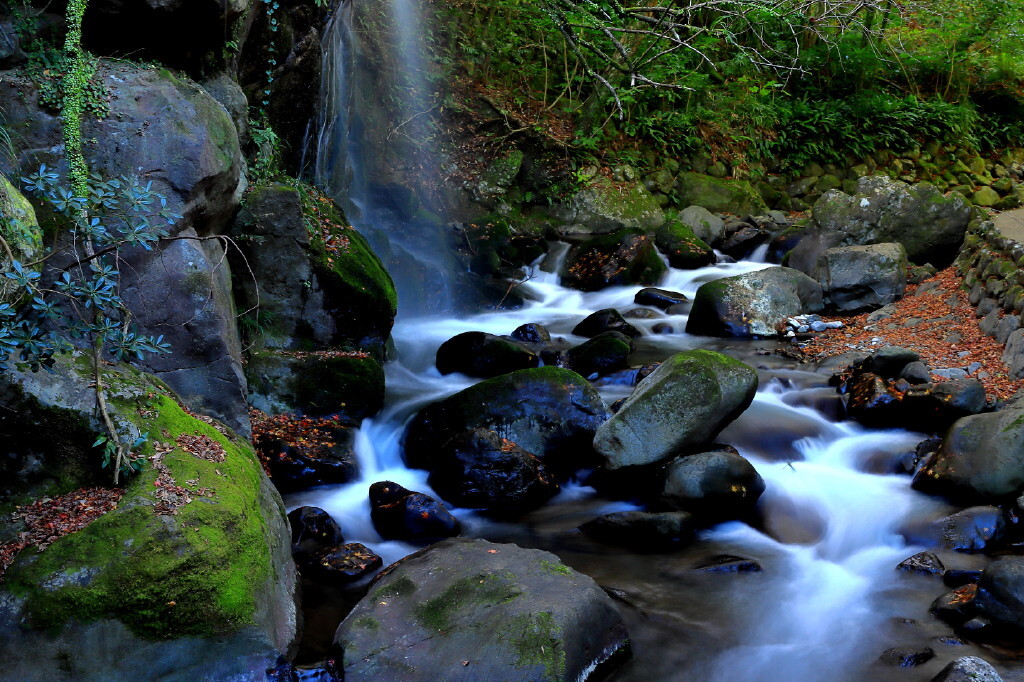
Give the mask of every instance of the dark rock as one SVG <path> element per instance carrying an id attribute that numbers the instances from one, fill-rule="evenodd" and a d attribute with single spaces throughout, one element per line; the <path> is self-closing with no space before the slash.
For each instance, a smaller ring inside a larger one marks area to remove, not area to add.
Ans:
<path id="1" fill-rule="evenodd" d="M 651 332 L 658 335 L 675 334 L 675 329 L 671 324 L 665 323 L 659 323 L 651 326 Z"/>
<path id="2" fill-rule="evenodd" d="M 679 511 L 655 513 L 639 511 L 612 512 L 580 525 L 580 530 L 589 536 L 601 542 L 649 551 L 664 551 L 684 546 L 692 541 L 695 531 L 695 524 L 692 516 L 688 513 Z"/>
<path id="3" fill-rule="evenodd" d="M 948 432 L 936 453 L 925 462 L 914 478 L 913 487 L 927 493 L 943 495 L 965 503 L 990 501 L 1018 495 L 1024 487 L 1024 410 L 1010 409 L 997 412 L 969 416 L 957 421 Z"/>
<path id="4" fill-rule="evenodd" d="M 944 574 L 945 568 L 939 558 L 933 552 L 921 552 L 910 557 L 897 565 L 896 570 L 907 573 L 911 573 L 921 575 L 934 575 L 941 576 Z"/>
<path id="5" fill-rule="evenodd" d="M 634 298 L 634 302 L 639 305 L 645 305 L 660 308 L 664 310 L 673 305 L 688 303 L 689 299 L 684 295 L 680 293 L 656 288 L 646 288 L 639 291 Z"/>
<path id="6" fill-rule="evenodd" d="M 341 583 L 354 582 L 372 573 L 381 567 L 383 563 L 381 558 L 363 545 L 359 543 L 348 543 L 320 549 L 314 552 L 307 563 L 302 566 L 303 570 L 313 576 L 323 580 Z"/>
<path id="7" fill-rule="evenodd" d="M 325 511 L 319 507 L 303 506 L 288 512 L 288 519 L 291 527 L 292 547 L 292 553 L 297 562 L 302 562 L 315 551 L 326 547 L 339 545 L 344 542 L 341 528 L 333 518 Z"/>
<path id="8" fill-rule="evenodd" d="M 845 384 L 848 396 L 847 409 L 850 417 L 868 426 L 885 427 L 902 421 L 902 411 L 897 409 L 902 398 L 900 393 L 888 385 L 881 376 L 865 372 L 854 377 Z"/>
<path id="9" fill-rule="evenodd" d="M 553 367 L 522 370 L 481 382 L 441 401 L 427 406 L 412 419 L 405 436 L 405 452 L 409 466 L 432 469 L 434 456 L 451 438 L 478 428 L 492 430 L 538 457 L 558 477 L 566 476 L 587 461 L 596 428 L 609 417 L 608 409 L 597 392 L 584 378 L 569 370 Z"/>
<path id="10" fill-rule="evenodd" d="M 1006 522 L 1003 512 L 999 508 L 990 506 L 980 506 L 966 509 L 939 520 L 935 524 L 943 543 L 947 548 L 966 552 L 980 552 L 991 548 L 1002 540 L 1006 529 Z"/>
<path id="11" fill-rule="evenodd" d="M 755 560 L 729 555 L 717 555 L 695 567 L 696 570 L 719 573 L 734 573 L 759 572 L 763 570 L 761 565 Z"/>
<path id="12" fill-rule="evenodd" d="M 982 659 L 972 656 L 963 656 L 952 661 L 938 674 L 930 682 L 1002 682 L 1002 678 L 990 664 Z"/>
<path id="13" fill-rule="evenodd" d="M 977 586 L 977 595 L 974 603 L 980 615 L 988 619 L 995 625 L 1018 635 L 1024 630 L 1024 557 L 1008 556 L 999 558 L 984 570 Z"/>
<path id="14" fill-rule="evenodd" d="M 899 372 L 898 377 L 906 380 L 913 385 L 918 385 L 930 382 L 931 378 L 930 372 L 927 366 L 923 362 L 915 361 L 907 364 Z"/>
<path id="15" fill-rule="evenodd" d="M 472 377 L 489 378 L 521 369 L 528 369 L 538 366 L 540 359 L 535 353 L 505 338 L 483 332 L 470 331 L 460 334 L 443 343 L 438 349 L 436 355 L 436 367 L 442 375 L 458 372 Z"/>
<path id="16" fill-rule="evenodd" d="M 624 624 L 610 598 L 591 579 L 565 566 L 551 553 L 482 541 L 448 540 L 411 555 L 389 569 L 340 625 L 335 640 L 343 651 L 346 679 L 403 679 L 411 669 L 423 680 L 499 680 L 582 679 L 598 666 L 629 651 Z"/>
<path id="17" fill-rule="evenodd" d="M 353 446 L 353 433 L 351 429 L 338 426 L 318 429 L 332 439 L 326 444 L 290 443 L 279 440 L 259 441 L 256 446 L 268 465 L 272 482 L 279 491 L 286 492 L 298 491 L 322 485 L 350 483 L 358 476 L 359 467 Z"/>
<path id="18" fill-rule="evenodd" d="M 658 248 L 668 259 L 671 267 L 682 269 L 695 269 L 715 263 L 716 257 L 712 248 L 698 237 L 691 229 L 680 222 L 672 221 L 661 226 L 656 232 L 655 241 Z"/>
<path id="19" fill-rule="evenodd" d="M 510 335 L 513 340 L 528 343 L 545 343 L 551 341 L 551 336 L 547 329 L 541 325 L 536 323 L 527 323 L 514 330 Z"/>
<path id="20" fill-rule="evenodd" d="M 626 311 L 622 316 L 626 319 L 635 319 L 644 320 L 659 319 L 663 317 L 662 313 L 646 308 L 637 308 Z"/>
<path id="21" fill-rule="evenodd" d="M 559 491 L 559 486 L 541 461 L 512 441 L 504 440 L 494 431 L 477 429 L 453 438 L 439 451 L 434 462 L 429 481 L 431 486 L 441 497 L 461 507 L 484 509 L 499 515 L 513 515 L 539 507 Z"/>
<path id="22" fill-rule="evenodd" d="M 930 612 L 942 620 L 954 625 L 958 625 L 963 623 L 974 615 L 974 602 L 978 592 L 978 586 L 974 584 L 967 584 L 942 595 L 935 600 L 930 607 Z"/>
<path id="23" fill-rule="evenodd" d="M 972 583 L 977 583 L 981 576 L 982 570 L 948 569 L 943 576 L 943 581 L 945 585 L 955 588 L 963 586 Z"/>
<path id="24" fill-rule="evenodd" d="M 860 246 L 837 247 L 824 251 L 817 264 L 817 278 L 823 289 L 826 307 L 844 313 L 850 313 L 876 309 L 901 299 L 906 287 L 907 256 L 901 244 L 893 243 Z"/>
<path id="25" fill-rule="evenodd" d="M 878 659 L 886 665 L 905 668 L 916 667 L 925 663 L 935 657 L 935 651 L 929 647 L 897 647 L 886 650 Z"/>
<path id="26" fill-rule="evenodd" d="M 744 337 L 755 336 L 777 336 L 779 326 L 789 317 L 800 314 L 823 312 L 822 286 L 804 274 L 788 268 L 771 267 L 766 269 L 707 282 L 700 286 L 695 297 L 686 328 L 687 333 L 703 335 Z"/>
<path id="27" fill-rule="evenodd" d="M 723 428 L 747 408 L 753 399 L 758 380 L 756 371 L 743 363 L 715 352 L 696 350 L 676 354 L 667 359 L 635 389 L 618 412 L 598 429 L 594 441 L 594 447 L 603 457 L 605 466 L 610 469 L 653 463 L 667 459 L 681 448 L 708 442 Z"/>
<path id="28" fill-rule="evenodd" d="M 720 251 L 738 260 L 747 256 L 758 246 L 767 242 L 771 236 L 769 232 L 761 228 L 749 225 L 743 225 L 742 227 L 728 236 L 721 244 Z"/>
<path id="29" fill-rule="evenodd" d="M 671 508 L 689 511 L 703 518 L 718 520 L 741 518 L 750 512 L 765 489 L 764 481 L 749 462 L 732 448 L 677 457 L 668 464 L 665 473 L 665 481 L 661 500 Z"/>
<path id="30" fill-rule="evenodd" d="M 372 521 L 376 530 L 383 538 L 428 544 L 444 538 L 458 536 L 461 531 L 461 525 L 457 519 L 449 513 L 442 503 L 422 493 L 410 491 L 391 481 L 373 483 L 369 488 Z"/>
<path id="31" fill-rule="evenodd" d="M 595 291 L 612 285 L 656 284 L 666 269 L 651 237 L 628 230 L 594 237 L 572 248 L 567 256 L 562 272 L 562 282 L 564 286 L 585 291 Z"/>
<path id="32" fill-rule="evenodd" d="M 619 332 L 609 331 L 597 335 L 586 342 L 569 350 L 567 354 L 567 364 L 568 368 L 587 378 L 594 378 L 605 375 L 628 366 L 628 358 L 632 350 L 632 342 L 629 337 Z"/>
<path id="33" fill-rule="evenodd" d="M 571 331 L 574 336 L 593 337 L 608 331 L 620 332 L 631 338 L 639 337 L 642 333 L 627 322 L 616 309 L 603 309 L 590 314 Z"/>
<path id="34" fill-rule="evenodd" d="M 885 346 L 874 351 L 864 363 L 863 367 L 868 371 L 888 379 L 893 379 L 898 377 L 906 366 L 912 363 L 920 361 L 920 356 L 914 351 L 896 346 Z"/>

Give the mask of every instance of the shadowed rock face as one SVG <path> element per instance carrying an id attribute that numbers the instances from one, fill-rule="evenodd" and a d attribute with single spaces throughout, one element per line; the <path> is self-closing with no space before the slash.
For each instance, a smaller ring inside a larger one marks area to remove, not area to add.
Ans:
<path id="1" fill-rule="evenodd" d="M 335 641 L 344 651 L 345 680 L 407 679 L 412 680 L 583 680 L 599 665 L 628 649 L 626 629 L 610 598 L 590 578 L 567 567 L 552 553 L 481 541 L 447 540 L 410 556 L 387 570 L 339 627 Z"/>

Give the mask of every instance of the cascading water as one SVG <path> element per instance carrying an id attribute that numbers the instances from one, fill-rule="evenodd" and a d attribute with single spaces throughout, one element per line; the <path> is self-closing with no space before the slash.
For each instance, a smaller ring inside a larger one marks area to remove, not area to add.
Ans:
<path id="1" fill-rule="evenodd" d="M 627 502 L 604 499 L 591 488 L 573 482 L 545 506 L 515 522 L 499 522 L 456 508 L 467 535 L 550 550 L 616 594 L 633 642 L 634 658 L 613 675 L 616 680 L 814 680 L 911 679 L 909 671 L 878 666 L 879 653 L 895 645 L 932 645 L 938 653 L 927 678 L 954 657 L 985 654 L 948 636 L 950 631 L 926 613 L 937 588 L 925 578 L 897 575 L 894 566 L 921 549 L 906 540 L 907 530 L 951 511 L 945 505 L 911 490 L 908 478 L 887 473 L 921 438 L 905 431 L 870 431 L 836 418 L 826 405 L 837 397 L 820 376 L 796 369 L 791 361 L 770 354 L 775 342 L 716 340 L 685 335 L 685 314 L 631 322 L 645 333 L 636 343 L 634 362 L 658 361 L 677 351 L 703 347 L 729 354 L 760 368 L 761 387 L 750 408 L 718 437 L 750 459 L 767 483 L 759 507 L 764 522 L 758 528 L 734 521 L 706 530 L 692 547 L 668 554 L 640 554 L 594 544 L 574 528 L 603 513 L 636 507 Z M 382 166 L 404 162 L 408 173 L 437 183 L 438 157 L 423 156 L 430 120 L 415 6 L 408 0 L 356 3 L 347 0 L 333 18 L 326 37 L 324 109 L 318 141 L 317 178 L 342 203 L 354 225 L 369 236 L 397 282 L 402 303 L 393 334 L 398 358 L 386 366 L 388 396 L 383 412 L 362 424 L 355 442 L 362 476 L 352 484 L 311 490 L 288 497 L 287 506 L 319 505 L 341 523 L 348 541 L 364 543 L 390 563 L 416 549 L 401 542 L 383 542 L 369 521 L 368 485 L 391 479 L 410 489 L 432 494 L 424 472 L 405 468 L 400 443 L 406 424 L 420 408 L 469 386 L 475 380 L 459 375 L 441 376 L 434 367 L 434 354 L 442 342 L 466 330 L 505 334 L 525 323 L 538 323 L 576 342 L 570 331 L 584 316 L 603 308 L 629 309 L 639 287 L 616 287 L 589 294 L 561 287 L 557 273 L 568 247 L 557 243 L 520 288 L 528 302 L 519 310 L 455 316 L 439 314 L 450 309 L 457 270 L 445 251 L 438 221 L 423 220 L 409 191 L 388 183 Z M 746 260 L 689 271 L 670 269 L 659 286 L 693 296 L 702 282 L 763 268 L 766 246 Z M 726 573 L 698 569 L 723 554 L 746 558 L 758 571 Z M 607 403 L 629 394 L 631 385 L 603 380 L 596 384 Z M 379 101 L 396 87 L 406 93 L 401 107 Z M 675 334 L 652 334 L 656 323 L 669 323 Z M 391 117 L 384 126 L 378 118 L 381 110 Z M 1005 671 L 1007 679 L 1019 679 L 1019 671 Z M 962 567 L 971 557 L 955 556 Z"/>

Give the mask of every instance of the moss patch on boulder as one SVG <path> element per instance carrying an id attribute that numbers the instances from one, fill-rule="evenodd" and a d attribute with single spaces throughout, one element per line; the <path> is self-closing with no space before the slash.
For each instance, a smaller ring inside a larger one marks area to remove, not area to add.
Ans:
<path id="1" fill-rule="evenodd" d="M 39 258 L 43 249 L 42 232 L 31 204 L 6 177 L 0 174 L 0 235 L 16 260 L 24 265 Z M 21 298 L 24 292 L 10 280 L 0 280 L 0 303 L 11 303 Z M 7 270 L 12 265 L 6 249 L 0 249 L 0 270 Z M 39 271 L 39 265 L 33 269 Z"/>
<path id="2" fill-rule="evenodd" d="M 699 205 L 711 212 L 726 212 L 740 215 L 747 214 L 762 215 L 768 213 L 768 208 L 759 193 L 746 181 L 715 178 L 697 173 L 683 172 L 678 177 L 680 198 L 679 203 L 684 206 Z"/>

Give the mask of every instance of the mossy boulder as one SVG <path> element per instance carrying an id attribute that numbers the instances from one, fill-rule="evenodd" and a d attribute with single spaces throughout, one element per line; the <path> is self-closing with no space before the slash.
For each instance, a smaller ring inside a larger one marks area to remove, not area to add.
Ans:
<path id="1" fill-rule="evenodd" d="M 553 211 L 554 217 L 569 225 L 568 231 L 578 233 L 599 234 L 617 231 L 625 228 L 647 232 L 654 230 L 665 221 L 664 214 L 655 197 L 639 183 L 628 183 L 624 185 L 615 185 L 602 177 L 593 181 L 591 185 L 578 191 Z"/>
<path id="2" fill-rule="evenodd" d="M 687 324 L 686 332 L 693 334 L 730 337 L 775 336 L 779 325 L 789 316 L 811 313 L 821 313 L 824 309 L 822 288 L 819 283 L 801 272 L 786 267 L 773 267 L 740 275 L 714 280 L 701 285 L 697 291 Z"/>
<path id="3" fill-rule="evenodd" d="M 610 598 L 588 577 L 569 568 L 549 552 L 478 540 L 447 540 L 405 558 L 376 582 L 339 627 L 334 641 L 344 652 L 344 678 L 352 682 L 388 679 L 417 680 L 537 680 L 566 681 L 585 679 L 591 671 L 614 657 L 625 657 L 629 651 L 626 629 Z"/>
<path id="4" fill-rule="evenodd" d="M 708 244 L 714 244 L 723 238 L 725 234 L 725 224 L 722 219 L 701 206 L 689 206 L 680 212 L 676 220 L 689 228 L 698 239 Z"/>
<path id="5" fill-rule="evenodd" d="M 609 469 L 644 465 L 666 460 L 684 448 L 708 442 L 750 405 L 758 384 L 757 372 L 746 364 L 712 351 L 694 350 L 675 354 L 666 360 L 636 387 L 613 417 L 598 428 L 594 440 L 594 447 L 602 457 L 604 466 Z"/>
<path id="6" fill-rule="evenodd" d="M 595 236 L 571 248 L 561 271 L 563 285 L 584 291 L 595 291 L 609 286 L 639 284 L 650 285 L 658 282 L 667 269 L 658 252 L 653 239 L 646 235 L 630 230 L 622 230 L 610 234 Z"/>
<path id="7" fill-rule="evenodd" d="M 108 405 L 117 429 L 129 442 L 143 434 L 148 437 L 137 449 L 143 469 L 129 479 L 119 506 L 83 529 L 55 541 L 42 552 L 25 549 L 8 570 L 0 597 L 0 652 L 5 662 L 5 673 L 18 678 L 92 679 L 261 675 L 290 646 L 296 632 L 295 579 L 283 506 L 247 442 L 214 422 L 197 419 L 185 411 L 167 386 L 153 377 L 124 366 L 105 366 L 102 371 Z M 5 376 L 10 395 L 21 395 L 20 406 L 47 417 L 69 420 L 94 433 L 100 432 L 87 359 L 64 357 L 53 374 Z M 90 453 L 98 470 L 102 453 L 93 449 Z M 82 646 L 82 642 L 103 641 L 103 646 Z"/>
<path id="8" fill-rule="evenodd" d="M 688 226 L 679 221 L 671 221 L 659 228 L 655 235 L 655 242 L 660 251 L 666 255 L 672 267 L 682 269 L 695 269 L 715 263 L 717 259 L 712 248 L 699 238 L 695 234 Z"/>
<path id="9" fill-rule="evenodd" d="M 903 245 L 911 262 L 920 264 L 929 262 L 938 267 L 943 267 L 951 263 L 963 241 L 971 213 L 971 206 L 958 194 L 943 195 L 934 185 L 924 182 L 911 185 L 883 176 L 870 176 L 859 179 L 856 193 L 851 195 L 835 190 L 828 191 L 814 204 L 812 227 L 798 245 L 790 252 L 787 263 L 792 267 L 808 274 L 813 274 L 821 254 L 831 247 L 897 242 Z"/>
<path id="10" fill-rule="evenodd" d="M 356 423 L 379 412 L 383 405 L 385 389 L 385 376 L 381 362 L 367 353 L 359 352 L 331 351 L 305 353 L 263 350 L 251 352 L 245 367 L 249 394 L 249 405 L 268 414 L 299 414 L 317 417 L 339 414 L 346 423 Z"/>
<path id="11" fill-rule="evenodd" d="M 947 433 L 937 451 L 928 457 L 914 477 L 913 487 L 928 493 L 943 495 L 960 503 L 989 503 L 1016 498 L 1024 489 L 1024 410 L 1008 409 L 1003 411 L 968 416 L 956 421 Z"/>
<path id="12" fill-rule="evenodd" d="M 610 414 L 599 394 L 585 379 L 574 371 L 546 365 L 540 368 L 521 370 L 483 381 L 421 410 L 412 420 L 405 435 L 405 452 L 408 465 L 433 470 L 437 453 L 453 438 L 477 429 L 491 430 L 536 456 L 553 472 L 563 477 L 585 463 L 595 431 Z"/>
<path id="13" fill-rule="evenodd" d="M 14 259 L 24 266 L 38 259 L 42 254 L 43 249 L 42 234 L 33 207 L 28 201 L 6 177 L 0 174 L 0 235 L 10 249 Z M 14 303 L 23 297 L 24 291 L 9 280 L 2 280 L 0 284 L 0 303 Z M 0 273 L 9 270 L 12 264 L 6 250 L 0 247 Z M 38 271 L 41 266 L 36 266 L 31 270 Z"/>
<path id="14" fill-rule="evenodd" d="M 748 181 L 713 178 L 709 176 L 691 172 L 679 173 L 678 179 L 680 204 L 684 206 L 700 206 L 712 212 L 723 213 L 762 215 L 769 211 L 761 196 Z"/>
<path id="15" fill-rule="evenodd" d="M 392 280 L 362 235 L 350 226 L 337 206 L 310 187 L 275 184 L 256 188 L 250 192 L 230 231 L 243 253 L 232 258 L 234 272 L 247 274 L 235 277 L 235 293 L 240 309 L 250 311 L 243 316 L 243 327 L 258 345 L 273 348 L 317 350 L 347 346 L 367 350 L 381 356 L 397 310 L 397 296 Z"/>
<path id="16" fill-rule="evenodd" d="M 628 367 L 628 358 L 633 349 L 632 341 L 629 336 L 617 331 L 606 331 L 595 336 L 582 344 L 572 348 L 567 352 L 566 357 L 569 368 L 587 378 L 595 378 Z"/>

